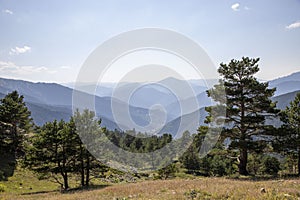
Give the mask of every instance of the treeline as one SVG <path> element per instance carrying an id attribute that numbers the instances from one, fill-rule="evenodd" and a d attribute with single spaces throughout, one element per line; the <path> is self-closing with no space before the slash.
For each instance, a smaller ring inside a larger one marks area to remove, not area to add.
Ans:
<path id="1" fill-rule="evenodd" d="M 271 98 L 274 94 L 276 88 L 269 88 L 267 83 L 261 83 L 254 76 L 259 70 L 258 63 L 259 59 L 242 58 L 241 60 L 233 60 L 227 64 L 221 64 L 218 71 L 222 77 L 214 87 L 207 91 L 207 95 L 215 101 L 216 105 L 205 108 L 209 114 L 205 121 L 207 125 L 199 127 L 196 133 L 192 134 L 185 132 L 181 138 L 173 139 L 171 134 L 164 134 L 160 136 L 154 135 L 150 136 L 145 133 L 140 133 L 133 130 L 124 132 L 116 130 L 112 131 L 101 127 L 101 121 L 95 117 L 95 113 L 88 110 L 82 112 L 76 111 L 69 121 L 57 121 L 49 122 L 40 127 L 34 125 L 29 111 L 24 102 L 24 97 L 16 91 L 10 93 L 0 101 L 0 180 L 12 175 L 17 163 L 21 166 L 34 171 L 44 178 L 50 178 L 60 184 L 64 189 L 68 189 L 70 176 L 78 176 L 82 187 L 89 187 L 91 179 L 103 176 L 110 168 L 104 164 L 110 160 L 112 152 L 108 152 L 105 145 L 105 138 L 122 150 L 147 156 L 149 163 L 145 163 L 141 160 L 125 156 L 121 159 L 126 163 L 134 162 L 133 164 L 148 171 L 156 169 L 156 165 L 162 167 L 156 173 L 158 178 L 167 178 L 178 172 L 209 176 L 240 175 L 277 175 L 279 171 L 286 174 L 293 173 L 300 175 L 300 95 L 299 93 L 286 109 L 281 111 L 276 109 L 276 102 L 272 102 Z M 199 155 L 203 142 L 218 139 L 212 150 L 206 155 Z M 281 121 L 281 127 L 275 127 L 267 122 L 276 119 Z M 175 159 L 171 155 L 175 152 L 182 152 L 182 147 L 188 144 L 187 151 L 180 153 Z M 152 152 L 166 147 L 165 151 L 153 157 Z M 102 155 L 100 159 L 96 159 L 94 155 Z M 192 140 L 191 144 L 185 143 Z M 284 161 L 279 162 L 278 158 Z M 171 164 L 166 166 L 166 162 Z"/>

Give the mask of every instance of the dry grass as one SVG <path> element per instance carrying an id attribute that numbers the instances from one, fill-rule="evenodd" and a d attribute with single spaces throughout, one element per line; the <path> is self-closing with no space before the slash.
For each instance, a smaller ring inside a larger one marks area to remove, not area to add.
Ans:
<path id="1" fill-rule="evenodd" d="M 146 181 L 135 183 L 114 185 L 99 189 L 87 191 L 79 191 L 62 194 L 58 192 L 54 192 L 43 194 L 21 195 L 8 195 L 2 196 L 2 199 L 48 199 L 61 200 L 65 199 L 69 200 L 78 199 L 86 199 L 90 200 L 99 199 L 149 199 L 211 199 L 286 199 L 300 199 L 300 179 L 286 180 L 253 181 L 245 180 L 236 180 L 221 178 L 197 178 L 195 179 L 180 179 L 166 180 Z M 265 188 L 266 193 L 261 193 L 261 188 Z"/>

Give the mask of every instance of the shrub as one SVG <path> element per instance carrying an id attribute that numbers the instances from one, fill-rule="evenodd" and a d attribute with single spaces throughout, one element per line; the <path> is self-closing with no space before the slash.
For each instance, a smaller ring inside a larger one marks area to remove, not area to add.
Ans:
<path id="1" fill-rule="evenodd" d="M 6 186 L 0 183 L 0 193 L 5 191 L 6 190 Z"/>
<path id="2" fill-rule="evenodd" d="M 177 169 L 176 164 L 173 163 L 165 167 L 158 170 L 158 174 L 161 179 L 166 179 L 170 177 L 173 177 L 178 170 Z"/>
<path id="3" fill-rule="evenodd" d="M 277 175 L 277 174 L 280 169 L 280 163 L 277 158 L 269 156 L 266 156 L 263 161 L 263 172 L 271 175 Z"/>

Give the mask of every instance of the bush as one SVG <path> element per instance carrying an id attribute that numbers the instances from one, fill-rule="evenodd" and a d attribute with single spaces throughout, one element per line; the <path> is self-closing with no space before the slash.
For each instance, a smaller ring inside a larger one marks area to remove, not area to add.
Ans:
<path id="1" fill-rule="evenodd" d="M 215 155 L 211 161 L 211 172 L 213 176 L 222 176 L 226 175 L 226 167 L 227 167 L 225 162 L 224 161 L 221 156 L 217 155 Z"/>
<path id="2" fill-rule="evenodd" d="M 266 156 L 263 161 L 263 172 L 271 175 L 277 175 L 277 174 L 280 169 L 280 163 L 277 158 L 269 156 Z"/>
<path id="3" fill-rule="evenodd" d="M 0 193 L 5 191 L 6 190 L 6 186 L 0 183 Z"/>
<path id="4" fill-rule="evenodd" d="M 166 179 L 170 177 L 174 177 L 175 174 L 178 170 L 176 166 L 177 165 L 173 163 L 165 167 L 158 170 L 158 174 L 161 179 Z"/>
<path id="5" fill-rule="evenodd" d="M 257 175 L 263 172 L 263 161 L 264 155 L 260 154 L 252 153 L 253 154 L 249 154 L 248 158 L 248 162 L 247 169 L 250 174 Z"/>

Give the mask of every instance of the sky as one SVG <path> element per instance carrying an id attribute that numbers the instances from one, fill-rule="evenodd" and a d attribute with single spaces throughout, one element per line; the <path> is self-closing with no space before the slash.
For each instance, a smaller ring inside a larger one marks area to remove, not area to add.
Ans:
<path id="1" fill-rule="evenodd" d="M 239 59 L 243 56 L 260 57 L 260 71 L 257 75 L 260 79 L 269 80 L 296 72 L 300 70 L 300 0 L 239 0 L 235 1 L 227 0 L 163 0 L 80 0 L 76 1 L 68 0 L 35 1 L 31 0 L 0 0 L 0 77 L 34 81 L 66 83 L 75 81 L 83 64 L 90 54 L 100 45 L 112 37 L 121 33 L 135 29 L 153 27 L 172 30 L 180 33 L 197 42 L 205 51 L 217 68 L 221 62 L 227 63 L 232 59 Z M 112 82 L 116 80 L 112 69 L 106 80 Z M 118 68 L 114 72 L 122 69 Z"/>

